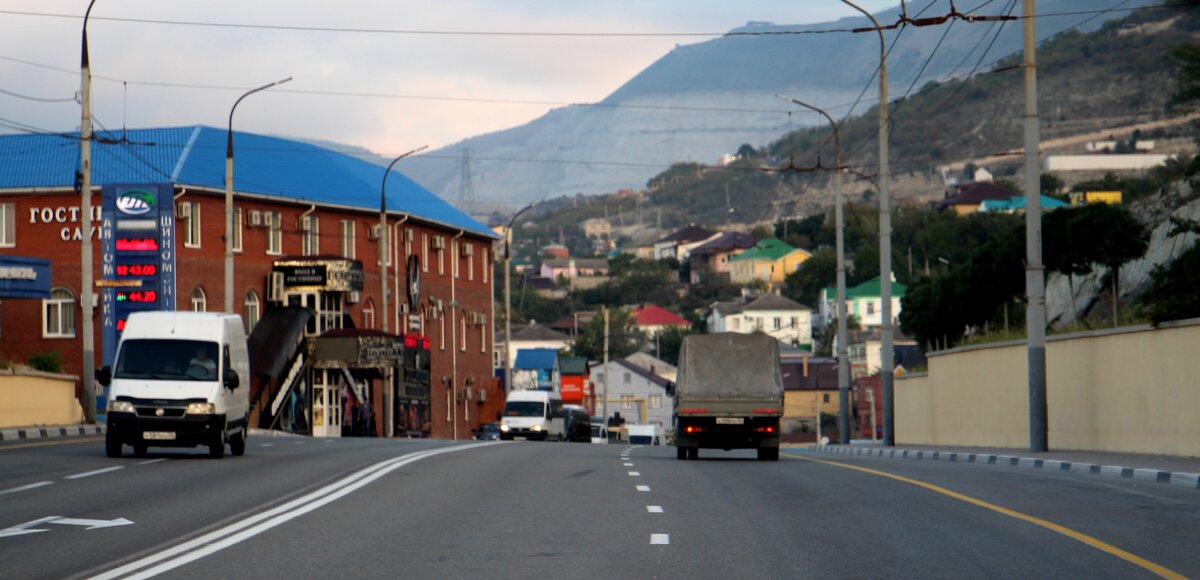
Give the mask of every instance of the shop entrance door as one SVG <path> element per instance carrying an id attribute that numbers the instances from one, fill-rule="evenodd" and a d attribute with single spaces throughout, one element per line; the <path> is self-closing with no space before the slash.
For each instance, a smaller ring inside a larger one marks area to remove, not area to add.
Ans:
<path id="1" fill-rule="evenodd" d="M 342 428 L 342 379 L 339 372 L 327 370 L 313 370 L 313 437 L 340 437 Z"/>

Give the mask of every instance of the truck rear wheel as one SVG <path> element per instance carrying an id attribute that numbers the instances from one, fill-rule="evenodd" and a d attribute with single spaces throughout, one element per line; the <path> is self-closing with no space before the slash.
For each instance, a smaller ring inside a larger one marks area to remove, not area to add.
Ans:
<path id="1" fill-rule="evenodd" d="M 677 460 L 684 460 L 688 459 L 688 449 L 683 447 L 677 447 Z"/>
<path id="2" fill-rule="evenodd" d="M 759 448 L 757 451 L 757 457 L 759 461 L 778 461 L 779 457 L 779 450 L 776 446 L 771 448 Z"/>
<path id="3" fill-rule="evenodd" d="M 688 459 L 693 460 L 697 460 L 699 457 L 699 448 L 688 448 Z"/>

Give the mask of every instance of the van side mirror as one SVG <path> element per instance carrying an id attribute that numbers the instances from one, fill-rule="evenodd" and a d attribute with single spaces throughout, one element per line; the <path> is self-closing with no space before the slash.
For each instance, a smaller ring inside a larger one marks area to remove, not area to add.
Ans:
<path id="1" fill-rule="evenodd" d="M 240 383 L 238 374 L 232 369 L 226 369 L 224 379 L 224 387 L 231 390 L 235 390 L 239 387 Z"/>
<path id="2" fill-rule="evenodd" d="M 676 383 L 672 381 L 673 382 L 668 382 L 665 388 L 667 395 L 671 397 L 675 397 L 676 391 Z"/>
<path id="3" fill-rule="evenodd" d="M 97 382 L 104 386 L 109 386 L 112 380 L 112 376 L 111 367 L 107 366 L 104 366 L 94 371 L 94 376 Z"/>

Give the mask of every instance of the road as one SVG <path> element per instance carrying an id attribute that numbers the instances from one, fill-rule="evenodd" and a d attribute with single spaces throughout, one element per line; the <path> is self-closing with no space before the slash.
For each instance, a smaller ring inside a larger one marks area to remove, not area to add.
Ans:
<path id="1" fill-rule="evenodd" d="M 1055 577 L 1128 578 L 1180 575 L 1200 578 L 1200 492 L 1168 485 L 992 466 L 861 457 L 843 459 L 788 449 L 779 462 L 755 462 L 752 452 L 704 450 L 699 461 L 676 461 L 673 448 L 521 442 L 512 443 L 259 437 L 251 439 L 246 456 L 209 460 L 203 450 L 152 450 L 147 457 L 105 458 L 100 439 L 0 446 L 0 578 L 139 577 L 328 577 L 469 578 L 514 577 L 712 578 Z"/>

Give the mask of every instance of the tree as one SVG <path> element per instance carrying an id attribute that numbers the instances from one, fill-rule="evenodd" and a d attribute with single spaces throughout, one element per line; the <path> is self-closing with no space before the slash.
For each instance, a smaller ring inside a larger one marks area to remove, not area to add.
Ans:
<path id="1" fill-rule="evenodd" d="M 1113 326 L 1119 323 L 1119 282 L 1121 266 L 1144 255 L 1148 247 L 1148 231 L 1124 207 L 1099 203 L 1093 203 L 1076 209 L 1071 229 L 1076 246 L 1082 250 L 1081 259 L 1091 264 L 1098 264 L 1109 268 L 1111 281 L 1113 306 Z"/>
<path id="2" fill-rule="evenodd" d="M 656 357 L 672 365 L 677 365 L 684 337 L 697 333 L 689 327 L 669 326 L 660 331 L 656 336 L 655 341 L 658 350 Z"/>
<path id="3" fill-rule="evenodd" d="M 1156 266 L 1151 274 L 1152 280 L 1151 286 L 1141 298 L 1141 302 L 1153 323 L 1158 324 L 1168 321 L 1200 317 L 1200 293 L 1195 292 L 1200 285 L 1200 246 L 1194 242 L 1192 246 L 1177 257 L 1169 264 Z M 1172 218 L 1173 227 L 1168 235 L 1172 237 L 1186 233 L 1200 234 L 1200 223 Z"/>
<path id="4" fill-rule="evenodd" d="M 837 258 L 835 250 L 823 249 L 818 251 L 785 278 L 785 287 L 783 293 L 788 298 L 807 306 L 813 307 L 818 303 L 822 289 L 836 284 L 836 274 Z"/>
<path id="5" fill-rule="evenodd" d="M 1176 68 L 1177 72 L 1177 81 L 1175 89 L 1168 103 L 1186 110 L 1193 108 L 1196 102 L 1200 100 L 1200 45 L 1188 44 L 1177 47 L 1169 52 L 1169 58 Z"/>
<path id="6" fill-rule="evenodd" d="M 622 358 L 640 350 L 646 341 L 645 335 L 634 323 L 631 312 L 612 308 L 609 312 L 609 330 L 608 353 L 610 359 Z M 573 350 L 575 356 L 582 356 L 592 360 L 602 360 L 604 353 L 604 316 L 596 315 L 575 339 Z"/>

